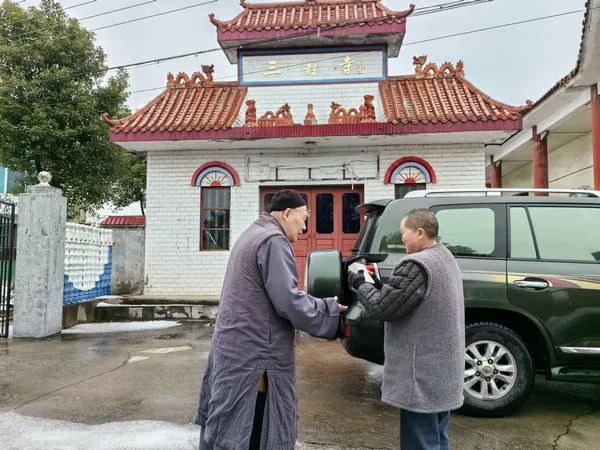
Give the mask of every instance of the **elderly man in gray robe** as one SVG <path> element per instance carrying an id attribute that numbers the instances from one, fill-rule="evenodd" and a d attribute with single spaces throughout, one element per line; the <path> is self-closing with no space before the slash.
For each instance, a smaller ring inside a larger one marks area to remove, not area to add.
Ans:
<path id="1" fill-rule="evenodd" d="M 295 355 L 294 330 L 299 329 L 317 337 L 336 338 L 340 324 L 340 313 L 347 308 L 338 304 L 336 298 L 318 299 L 298 290 L 296 263 L 291 245 L 305 229 L 309 214 L 306 203 L 298 192 L 289 189 L 278 192 L 272 200 L 270 213 L 263 213 L 239 238 L 231 252 L 222 291 L 212 345 L 202 383 L 196 421 L 201 427 L 200 450 L 235 449 L 262 449 L 285 450 L 294 448 L 297 435 L 297 403 L 295 381 Z"/>

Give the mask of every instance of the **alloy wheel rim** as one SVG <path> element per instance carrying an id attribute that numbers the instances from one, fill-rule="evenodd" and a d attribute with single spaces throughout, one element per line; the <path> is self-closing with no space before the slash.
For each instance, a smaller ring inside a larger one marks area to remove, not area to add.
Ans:
<path id="1" fill-rule="evenodd" d="M 496 400 L 504 396 L 514 388 L 516 382 L 517 368 L 514 356 L 507 348 L 496 342 L 488 340 L 483 340 L 472 343 L 465 348 L 465 356 L 464 389 L 465 393 L 479 400 L 490 401 Z"/>

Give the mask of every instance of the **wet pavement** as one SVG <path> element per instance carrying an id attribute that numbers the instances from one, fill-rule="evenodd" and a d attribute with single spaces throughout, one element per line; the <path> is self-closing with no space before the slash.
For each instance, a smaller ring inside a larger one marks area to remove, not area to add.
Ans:
<path id="1" fill-rule="evenodd" d="M 84 439 L 98 425 L 105 427 L 118 422 L 157 421 L 151 428 L 165 430 L 160 440 L 145 439 L 144 445 L 134 437 L 129 440 L 128 448 L 192 448 L 195 427 L 190 425 L 195 409 L 199 385 L 210 346 L 212 328 L 201 322 L 187 322 L 179 326 L 160 330 L 63 336 L 41 341 L 13 340 L 0 341 L 0 441 L 12 448 L 44 448 L 18 426 L 32 428 L 33 422 L 50 429 L 58 424 L 82 427 L 84 423 L 93 426 L 78 431 L 77 439 Z M 338 342 L 320 341 L 299 333 L 297 375 L 300 409 L 300 431 L 298 449 L 398 448 L 398 411 L 383 404 L 380 399 L 381 367 L 348 356 Z M 455 414 L 449 430 L 455 449 L 553 448 L 580 449 L 600 448 L 600 385 L 553 383 L 538 379 L 532 396 L 524 407 L 510 417 L 491 419 L 473 418 Z M 78 440 L 72 442 L 72 448 L 81 448 Z M 173 436 L 181 436 L 181 441 L 174 445 Z M 90 442 L 89 448 L 98 447 Z M 142 426 L 137 422 L 132 428 Z M 110 447 L 106 440 L 104 448 Z"/>

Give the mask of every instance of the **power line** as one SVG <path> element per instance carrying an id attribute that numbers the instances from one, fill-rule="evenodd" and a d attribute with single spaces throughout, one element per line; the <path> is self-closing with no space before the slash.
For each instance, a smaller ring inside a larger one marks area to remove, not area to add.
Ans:
<path id="1" fill-rule="evenodd" d="M 584 12 L 586 10 L 575 10 L 567 12 L 551 15 L 534 18 L 520 21 L 511 22 L 494 26 L 471 30 L 459 33 L 449 34 L 403 44 L 403 46 L 435 41 L 482 32 L 497 29 L 539 21 L 547 20 L 553 18 Z M 181 55 L 176 55 L 172 57 L 154 60 L 145 61 L 144 64 L 159 63 L 172 59 L 177 59 L 211 52 L 221 50 L 220 48 L 215 48 L 202 51 L 189 53 Z M 164 89 L 164 86 L 160 87 L 145 89 L 137 91 L 131 91 L 130 94 L 153 91 L 161 89 Z M 121 68 L 135 67 L 143 63 L 134 63 L 131 65 L 127 65 L 112 67 L 110 70 Z M 231 78 L 234 76 L 226 76 L 228 77 L 215 78 L 215 80 Z"/>
<path id="2" fill-rule="evenodd" d="M 217 47 L 175 55 L 132 63 L 110 67 L 106 70 L 117 70 L 147 65 L 155 63 L 159 64 L 167 61 L 214 52 L 245 48 L 244 44 L 236 45 Z M 251 46 L 287 40 L 294 38 L 317 34 L 321 33 L 321 26 L 320 28 L 301 31 L 290 35 L 273 38 L 254 41 L 250 43 Z M 323 31 L 329 31 L 341 28 L 351 27 L 358 24 L 359 25 L 381 22 L 383 18 L 374 18 L 363 20 L 346 22 L 330 26 L 322 27 Z M 473 0 L 462 4 L 462 6 L 470 6 L 484 2 L 494 1 L 492 0 Z M 424 12 L 420 15 L 436 13 L 442 11 L 440 10 Z"/>
<path id="3" fill-rule="evenodd" d="M 470 6 L 474 6 L 478 4 L 490 3 L 495 0 L 471 0 L 467 1 L 463 0 L 456 0 L 446 3 L 419 8 L 416 8 L 411 17 L 419 16 L 424 15 L 431 13 L 443 12 L 449 10 Z"/>
<path id="4" fill-rule="evenodd" d="M 134 8 L 158 1 L 159 0 L 148 0 L 146 1 L 140 2 L 135 4 L 108 11 L 103 12 L 88 16 L 77 20 L 80 22 L 84 20 L 88 20 L 90 19 L 99 17 L 117 12 L 119 12 Z"/>
<path id="5" fill-rule="evenodd" d="M 118 26 L 152 18 L 161 16 L 194 8 L 218 2 L 220 0 L 210 0 L 204 2 L 163 12 L 150 15 L 143 17 L 117 23 L 95 28 L 89 31 L 97 31 Z"/>
<path id="6" fill-rule="evenodd" d="M 466 2 L 463 0 L 454 0 L 447 3 L 443 3 L 421 8 L 416 8 L 412 16 L 417 16 L 434 12 L 441 12 L 452 9 L 484 3 L 491 2 L 495 0 L 470 0 Z M 97 31 L 150 18 L 181 11 L 212 3 L 209 1 L 205 3 L 196 4 L 144 17 L 107 25 L 90 30 L 88 31 Z M 139 6 L 158 1 L 159 0 L 149 0 L 144 2 L 139 3 L 125 7 L 111 10 L 78 19 L 80 22 L 86 20 L 133 8 Z M 55 28 L 61 25 L 54 25 L 54 26 L 43 28 L 39 30 L 35 30 L 14 36 L 13 39 L 37 32 Z M 98 1 L 99 0 L 88 0 L 84 2 L 64 8 L 63 11 Z M 6 24 L 11 25 L 29 20 L 31 18 L 25 18 Z M 219 0 L 213 0 L 214 3 Z"/>
<path id="7" fill-rule="evenodd" d="M 94 3 L 98 0 L 89 0 L 87 1 L 63 8 L 63 11 L 76 8 L 82 6 L 93 3 Z"/>
<path id="8" fill-rule="evenodd" d="M 89 4 L 94 3 L 99 0 L 89 0 L 84 2 L 73 5 L 68 7 L 64 7 L 63 10 L 64 11 L 71 9 L 72 9 Z M 25 18 L 3 24 L 3 25 L 7 26 L 11 26 L 15 24 L 25 22 L 31 20 L 33 20 L 29 17 L 25 17 Z M 17 5 L 28 0 L 22 0 L 22 1 L 15 3 Z"/>
<path id="9" fill-rule="evenodd" d="M 440 12 L 452 9 L 484 3 L 490 2 L 495 0 L 470 0 L 466 2 L 463 0 L 454 0 L 449 2 L 416 9 L 412 15 L 417 16 L 434 12 Z M 88 31 L 97 31 L 134 22 L 177 12 L 216 2 L 219 0 L 213 0 L 167 11 L 131 20 L 111 24 L 93 29 Z M 78 19 L 79 22 L 90 19 L 95 18 L 117 12 L 119 12 L 158 1 L 159 0 L 150 0 L 125 7 L 111 10 Z M 11 37 L 14 39 L 41 31 L 52 29 L 61 25 L 54 25 L 49 27 L 24 33 Z M 98 1 L 96 0 L 88 0 L 84 2 L 64 8 L 63 11 Z M 11 25 L 29 20 L 31 18 L 24 18 L 8 24 Z"/>
<path id="10" fill-rule="evenodd" d="M 319 63 L 339 59 L 339 56 L 334 56 L 336 57 L 321 58 L 313 60 L 310 62 Z M 278 66 L 278 69 L 283 69 L 296 67 L 303 66 L 307 63 L 303 62 L 301 63 L 297 63 L 280 66 Z M 164 86 L 160 87 L 129 92 L 132 94 L 142 92 L 156 91 L 154 90 L 164 89 Z M 231 75 L 227 76 L 213 78 L 214 81 L 224 80 L 229 78 L 233 78 L 238 75 Z M 264 72 L 264 69 L 254 71 L 244 72 L 245 75 L 249 75 Z M 370 51 L 362 51 L 360 52 L 351 52 L 353 56 L 365 55 Z"/>
<path id="11" fill-rule="evenodd" d="M 111 24 L 95 28 L 87 31 L 92 32 L 149 19 L 199 7 L 218 2 L 219 0 L 209 0 L 206 1 L 174 9 L 137 18 Z M 86 20 L 134 8 L 158 1 L 159 0 L 147 0 L 135 4 L 124 7 L 111 10 L 81 18 L 82 19 L 75 19 L 80 22 Z M 38 33 L 42 31 L 54 29 L 59 27 L 63 24 L 52 25 L 52 26 L 26 32 L 10 37 L 13 39 Z M 72 8 L 97 1 L 98 0 L 89 0 L 89 1 L 69 7 Z M 28 20 L 29 18 L 26 18 L 7 24 L 10 25 Z M 70 9 L 68 8 L 63 8 L 63 10 Z"/>
<path id="12" fill-rule="evenodd" d="M 79 22 L 115 13 L 120 12 L 138 7 L 159 1 L 157 0 L 145 0 L 131 5 L 98 13 L 78 19 L 75 19 Z M 30 35 L 35 34 L 40 32 L 57 28 L 63 25 L 61 24 L 57 24 L 51 26 L 22 33 L 15 36 L 11 36 L 12 39 L 16 39 L 21 37 Z M 29 18 L 26 18 L 14 22 L 8 25 L 24 21 L 29 20 Z M 212 0 L 217 1 L 219 0 Z"/>
<path id="13" fill-rule="evenodd" d="M 88 1 L 73 5 L 68 7 L 64 7 L 63 10 L 66 10 L 75 8 L 79 6 L 83 6 L 83 5 L 96 2 L 98 0 L 88 0 Z M 13 3 L 15 3 L 16 6 L 29 0 L 21 0 Z"/>
<path id="14" fill-rule="evenodd" d="M 245 47 L 244 45 L 233 45 L 231 46 L 217 47 L 181 54 L 121 65 L 108 67 L 107 71 L 119 70 L 162 63 L 167 61 L 204 54 L 232 49 L 241 49 Z M 522 21 L 511 22 L 495 26 L 472 30 L 466 32 L 440 36 L 417 42 L 408 43 L 403 45 L 413 45 L 422 42 L 428 42 L 485 31 L 517 25 L 524 23 L 528 23 L 579 13 L 586 11 L 580 9 L 547 16 L 538 17 Z M 263 43 L 269 43 L 320 33 L 322 28 L 317 28 L 277 38 L 251 42 L 251 46 Z M 382 21 L 376 18 L 369 20 L 364 20 L 353 22 L 347 22 L 331 26 L 323 27 L 325 31 L 341 28 L 349 27 L 358 24 L 365 24 Z M 129 92 L 131 93 L 148 92 L 154 90 L 164 89 L 165 86 Z M 63 79 L 66 77 L 50 77 L 45 80 L 36 82 L 40 83 Z M 231 78 L 234 76 L 227 76 L 215 79 L 222 79 Z M 75 74 L 66 78 L 71 78 L 80 75 L 84 75 L 83 74 Z M 486 2 L 490 0 L 479 0 L 474 3 Z M 219 0 L 213 0 L 207 3 L 212 3 Z M 464 6 L 470 6 L 472 2 L 470 2 Z M 439 12 L 437 11 L 432 11 L 428 13 Z M 596 9 L 600 7 L 595 7 L 591 9 Z"/>
<path id="15" fill-rule="evenodd" d="M 411 16 L 418 16 L 435 12 L 440 12 L 452 9 L 468 6 L 472 6 L 476 4 L 488 3 L 495 0 L 470 0 L 466 2 L 463 0 L 456 0 L 454 1 L 422 8 L 417 8 Z M 144 17 L 100 27 L 90 30 L 91 31 L 96 31 L 137 21 L 160 16 L 193 8 L 216 2 L 220 0 L 214 0 L 201 3 L 175 9 L 164 12 L 151 15 Z M 369 19 L 361 22 L 357 21 L 354 23 L 369 23 Z M 382 19 L 375 19 L 374 22 L 380 21 Z"/>
<path id="16" fill-rule="evenodd" d="M 482 28 L 463 32 L 446 35 L 422 40 L 409 42 L 402 45 L 412 45 L 434 41 L 453 37 L 462 36 L 475 33 L 497 29 L 529 23 L 554 18 L 580 13 L 586 10 L 576 10 L 545 16 L 519 21 L 507 23 L 499 25 Z"/>

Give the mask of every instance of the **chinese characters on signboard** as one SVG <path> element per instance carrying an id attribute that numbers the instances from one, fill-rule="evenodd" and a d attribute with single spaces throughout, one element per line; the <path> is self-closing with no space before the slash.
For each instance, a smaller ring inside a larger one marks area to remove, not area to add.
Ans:
<path id="1" fill-rule="evenodd" d="M 278 62 L 275 60 L 271 60 L 269 61 L 268 62 L 268 69 L 264 74 L 265 76 L 280 75 L 282 74 L 282 71 L 277 68 Z"/>
<path id="2" fill-rule="evenodd" d="M 346 55 L 343 60 L 343 62 L 338 65 L 344 75 L 352 75 L 354 70 L 356 75 L 360 75 L 363 74 L 366 66 L 363 61 L 354 61 L 351 56 Z M 264 74 L 266 76 L 281 75 L 282 71 L 278 67 L 278 60 L 269 60 L 267 63 L 268 67 Z M 319 65 L 316 63 L 307 63 L 304 68 L 304 72 L 306 76 L 318 76 Z M 329 66 L 326 68 L 332 70 Z"/>
<path id="3" fill-rule="evenodd" d="M 309 82 L 377 80 L 385 78 L 385 55 L 382 50 L 373 50 L 323 53 L 273 54 L 242 54 L 241 61 L 241 80 L 243 84 L 292 83 L 304 83 Z"/>

